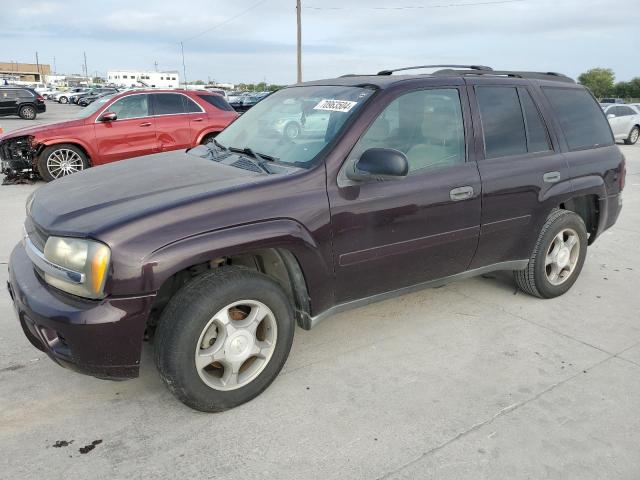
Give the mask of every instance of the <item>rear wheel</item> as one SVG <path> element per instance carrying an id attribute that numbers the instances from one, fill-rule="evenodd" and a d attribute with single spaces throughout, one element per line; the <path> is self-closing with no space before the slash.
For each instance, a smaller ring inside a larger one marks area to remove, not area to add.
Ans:
<path id="1" fill-rule="evenodd" d="M 557 209 L 551 213 L 541 231 L 526 269 L 514 272 L 514 278 L 519 287 L 525 292 L 541 298 L 552 298 L 563 294 L 570 289 L 577 279 L 585 261 L 587 246 L 587 235 L 584 223 L 580 216 L 570 211 Z"/>
<path id="2" fill-rule="evenodd" d="M 624 140 L 624 144 L 631 145 L 635 144 L 640 136 L 640 127 L 636 126 L 634 126 L 629 134 L 628 138 Z"/>
<path id="3" fill-rule="evenodd" d="M 44 149 L 38 160 L 38 170 L 41 176 L 46 182 L 81 171 L 89 167 L 87 158 L 83 151 L 74 145 L 68 144 L 61 144 L 48 147 Z"/>
<path id="4" fill-rule="evenodd" d="M 279 285 L 272 279 L 260 273 L 241 267 L 223 267 L 195 278 L 175 294 L 163 312 L 156 332 L 155 349 L 156 364 L 163 380 L 171 392 L 185 404 L 200 411 L 215 412 L 235 407 L 252 399 L 266 389 L 276 377 L 287 359 L 292 343 L 295 325 L 291 303 Z"/>
<path id="5" fill-rule="evenodd" d="M 68 97 L 64 96 L 60 96 L 58 100 L 60 104 L 65 104 L 69 102 Z"/>
<path id="6" fill-rule="evenodd" d="M 19 116 L 22 118 L 26 120 L 33 120 L 36 118 L 37 114 L 35 107 L 34 107 L 30 105 L 25 105 L 20 108 L 19 112 Z"/>

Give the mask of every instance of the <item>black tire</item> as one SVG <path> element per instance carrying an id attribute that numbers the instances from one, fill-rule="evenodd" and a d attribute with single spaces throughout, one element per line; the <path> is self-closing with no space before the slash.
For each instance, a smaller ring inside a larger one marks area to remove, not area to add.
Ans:
<path id="1" fill-rule="evenodd" d="M 35 107 L 31 105 L 25 105 L 19 108 L 19 115 L 22 119 L 29 120 L 35 120 L 37 116 L 37 111 Z"/>
<path id="2" fill-rule="evenodd" d="M 79 157 L 79 160 L 74 161 L 74 165 L 78 165 L 78 172 L 89 168 L 89 164 L 86 154 L 79 148 L 72 144 L 57 144 L 44 149 L 38 158 L 37 165 L 39 174 L 44 181 L 49 182 L 63 176 L 66 176 L 76 172 L 70 171 L 67 173 L 58 174 L 56 170 L 50 167 L 48 159 L 57 152 L 59 153 L 66 150 L 73 152 Z"/>
<path id="3" fill-rule="evenodd" d="M 67 104 L 69 101 L 68 97 L 64 96 L 60 96 L 58 100 L 59 103 L 63 104 Z"/>
<path id="4" fill-rule="evenodd" d="M 553 298 L 561 295 L 568 291 L 578 278 L 585 261 L 587 249 L 587 232 L 582 218 L 573 212 L 559 209 L 555 209 L 550 214 L 540 233 L 527 267 L 522 270 L 514 271 L 514 278 L 519 288 L 526 293 L 541 298 Z M 571 229 L 578 235 L 579 251 L 574 269 L 566 279 L 558 285 L 552 284 L 547 275 L 547 268 L 545 260 L 555 238 L 561 231 Z"/>
<path id="5" fill-rule="evenodd" d="M 219 412 L 242 404 L 254 398 L 266 389 L 277 376 L 286 361 L 291 348 L 295 327 L 294 315 L 291 303 L 280 286 L 272 279 L 258 272 L 241 267 L 222 267 L 196 277 L 181 288 L 173 297 L 161 315 L 155 335 L 155 357 L 160 376 L 170 391 L 181 401 L 191 408 L 205 412 Z M 195 361 L 195 351 L 204 329 L 215 314 L 229 305 L 241 300 L 253 300 L 264 303 L 273 313 L 278 331 L 272 355 L 261 372 L 248 383 L 236 389 L 227 391 L 217 390 L 207 385 L 199 375 Z"/>
<path id="6" fill-rule="evenodd" d="M 631 130 L 627 139 L 624 139 L 624 143 L 628 145 L 632 145 L 636 143 L 640 134 L 640 127 L 636 125 Z"/>

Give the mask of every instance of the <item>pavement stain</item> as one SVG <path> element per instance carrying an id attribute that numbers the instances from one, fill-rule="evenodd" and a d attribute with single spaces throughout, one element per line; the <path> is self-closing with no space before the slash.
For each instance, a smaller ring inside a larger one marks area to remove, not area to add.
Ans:
<path id="1" fill-rule="evenodd" d="M 103 440 L 102 439 L 98 439 L 85 446 L 80 448 L 79 451 L 82 454 L 86 454 L 90 452 L 95 449 L 96 446 L 103 442 Z"/>
<path id="2" fill-rule="evenodd" d="M 67 441 L 65 440 L 58 440 L 52 445 L 55 449 L 56 448 L 66 447 L 72 444 L 74 440 Z"/>

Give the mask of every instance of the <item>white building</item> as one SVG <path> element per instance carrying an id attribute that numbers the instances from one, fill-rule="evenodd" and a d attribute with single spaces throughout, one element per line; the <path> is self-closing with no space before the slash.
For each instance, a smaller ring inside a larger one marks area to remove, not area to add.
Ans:
<path id="1" fill-rule="evenodd" d="M 150 71 L 118 70 L 109 70 L 107 73 L 107 83 L 128 87 L 137 86 L 146 86 L 154 88 L 176 88 L 180 87 L 179 73 L 176 71 L 160 71 L 162 72 Z"/>

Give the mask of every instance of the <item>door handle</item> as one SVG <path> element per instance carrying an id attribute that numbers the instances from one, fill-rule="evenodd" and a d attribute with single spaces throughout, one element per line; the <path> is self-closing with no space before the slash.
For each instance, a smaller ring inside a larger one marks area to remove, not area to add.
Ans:
<path id="1" fill-rule="evenodd" d="M 450 199 L 453 201 L 459 201 L 468 199 L 472 197 L 474 193 L 473 187 L 469 186 L 460 187 L 450 190 Z"/>
<path id="2" fill-rule="evenodd" d="M 560 172 L 554 171 L 551 172 L 548 172 L 543 175 L 543 181 L 546 183 L 555 183 L 561 180 L 561 176 Z"/>
<path id="3" fill-rule="evenodd" d="M 192 120 L 194 122 L 201 122 L 205 119 L 201 118 L 197 118 Z"/>
<path id="4" fill-rule="evenodd" d="M 150 122 L 145 122 L 138 125 L 141 127 L 148 127 L 152 125 Z"/>

